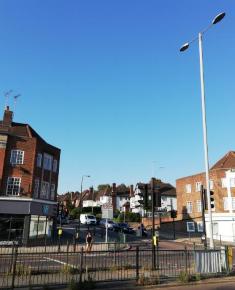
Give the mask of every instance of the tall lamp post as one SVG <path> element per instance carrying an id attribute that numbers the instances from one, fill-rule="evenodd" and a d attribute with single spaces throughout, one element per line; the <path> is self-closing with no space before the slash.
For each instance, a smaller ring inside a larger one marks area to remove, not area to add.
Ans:
<path id="1" fill-rule="evenodd" d="M 217 15 L 209 26 L 201 32 L 199 32 L 198 37 L 195 38 L 190 42 L 185 43 L 180 49 L 181 53 L 182 52 L 189 48 L 189 45 L 198 39 L 199 41 L 199 50 L 200 68 L 200 72 L 201 92 L 202 112 L 203 130 L 204 152 L 205 167 L 206 177 L 206 186 L 208 209 L 209 222 L 208 223 L 210 242 L 210 247 L 214 249 L 213 232 L 212 219 L 212 215 L 210 199 L 210 191 L 209 170 L 208 152 L 207 133 L 206 115 L 205 96 L 204 77 L 203 58 L 202 37 L 204 33 L 214 25 L 221 21 L 224 18 L 225 14 L 224 12 Z"/>
<path id="2" fill-rule="evenodd" d="M 83 181 L 85 177 L 89 178 L 91 176 L 89 175 L 82 175 L 81 184 L 80 200 L 79 205 L 79 222 L 78 227 L 80 232 L 80 226 L 81 222 L 80 221 L 80 217 L 82 205 L 83 199 L 82 201 L 83 197 L 82 195 L 83 187 Z"/>

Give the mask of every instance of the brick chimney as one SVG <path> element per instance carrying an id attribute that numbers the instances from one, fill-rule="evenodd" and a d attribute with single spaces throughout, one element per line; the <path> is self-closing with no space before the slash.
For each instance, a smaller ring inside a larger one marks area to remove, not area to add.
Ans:
<path id="1" fill-rule="evenodd" d="M 132 185 L 130 185 L 130 197 L 133 197 L 134 195 L 134 186 Z"/>
<path id="2" fill-rule="evenodd" d="M 113 183 L 112 186 L 112 200 L 113 210 L 117 209 L 116 208 L 116 198 L 117 194 L 116 183 Z"/>
<path id="3" fill-rule="evenodd" d="M 13 119 L 13 113 L 14 112 L 10 111 L 9 106 L 7 106 L 4 112 L 3 121 L 3 125 L 9 127 L 11 126 Z"/>

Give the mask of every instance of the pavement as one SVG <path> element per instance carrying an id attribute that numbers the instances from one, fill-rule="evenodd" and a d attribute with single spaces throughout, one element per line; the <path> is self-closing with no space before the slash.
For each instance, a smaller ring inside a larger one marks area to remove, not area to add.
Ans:
<path id="1" fill-rule="evenodd" d="M 144 286 L 136 284 L 136 281 L 130 281 L 108 282 L 97 282 L 94 289 L 101 290 L 111 289 L 114 290 L 149 290 L 160 289 L 164 288 L 164 290 L 176 290 L 199 289 L 197 290 L 206 289 L 222 290 L 229 289 L 235 289 L 235 276 L 229 276 L 227 277 L 223 277 L 206 279 L 195 282 L 184 283 L 180 282 L 171 282 L 154 285 L 146 285 Z M 58 285 L 56 286 L 52 286 L 47 289 L 54 290 L 68 290 L 67 286 L 63 285 Z M 37 290 L 43 290 L 43 287 L 34 287 L 30 289 Z M 29 290 L 29 288 L 17 288 L 17 290 Z M 88 289 L 91 290 L 93 289 Z"/>

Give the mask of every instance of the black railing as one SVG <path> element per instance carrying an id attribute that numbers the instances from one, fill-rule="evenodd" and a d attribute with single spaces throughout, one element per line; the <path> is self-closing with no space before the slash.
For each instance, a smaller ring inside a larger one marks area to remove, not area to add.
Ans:
<path id="1" fill-rule="evenodd" d="M 225 253 L 218 250 L 198 250 L 194 249 L 174 250 L 168 250 L 156 249 L 156 264 L 152 265 L 152 249 L 136 246 L 131 247 L 124 244 L 94 244 L 92 251 L 87 253 L 82 245 L 74 245 L 68 243 L 65 245 L 56 246 L 39 247 L 31 248 L 15 246 L 3 247 L 0 248 L 0 289 L 13 289 L 19 287 L 32 285 L 48 285 L 67 284 L 72 280 L 79 282 L 87 280 L 97 281 L 142 280 L 154 279 L 160 283 L 166 280 L 172 280 L 176 279 L 182 275 L 191 275 L 202 274 L 206 275 L 215 274 L 222 274 L 227 271 L 226 257 Z M 201 267 L 200 262 L 209 260 L 213 259 L 214 268 L 208 265 Z M 208 260 L 203 257 L 208 255 L 211 255 Z M 211 269 L 205 273 L 204 269 Z"/>

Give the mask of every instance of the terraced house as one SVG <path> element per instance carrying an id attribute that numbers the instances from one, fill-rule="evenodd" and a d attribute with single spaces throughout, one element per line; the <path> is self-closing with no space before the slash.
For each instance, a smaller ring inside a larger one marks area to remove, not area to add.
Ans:
<path id="1" fill-rule="evenodd" d="M 214 200 L 213 203 L 214 207 L 212 209 L 213 233 L 214 239 L 220 239 L 226 241 L 235 241 L 235 151 L 230 151 L 210 168 L 209 172 L 210 182 L 210 190 Z M 178 214 L 178 218 L 182 220 L 182 231 L 185 231 L 201 233 L 203 232 L 202 205 L 200 189 L 202 184 L 205 188 L 206 186 L 205 172 L 193 175 L 176 180 L 177 204 Z M 206 210 L 205 216 L 206 228 L 208 225 L 208 215 Z"/>
<path id="2" fill-rule="evenodd" d="M 57 192 L 60 156 L 60 150 L 44 141 L 30 125 L 13 122 L 13 113 L 8 106 L 4 112 L 3 120 L 0 123 L 0 240 L 10 240 L 17 239 L 22 240 L 25 244 L 30 239 L 46 235 L 51 236 L 56 219 L 57 207 Z"/>

